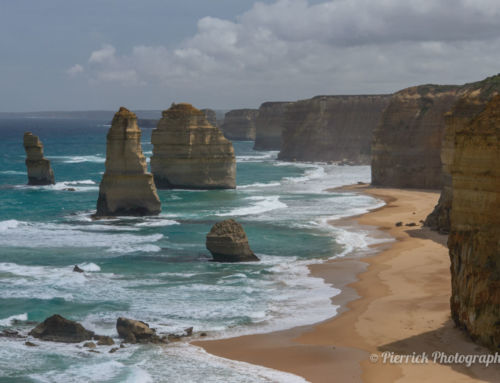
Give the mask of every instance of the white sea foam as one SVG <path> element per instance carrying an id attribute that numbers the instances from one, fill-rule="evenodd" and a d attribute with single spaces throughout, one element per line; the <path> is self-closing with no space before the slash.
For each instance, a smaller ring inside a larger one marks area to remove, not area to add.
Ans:
<path id="1" fill-rule="evenodd" d="M 27 321 L 28 319 L 28 315 L 27 313 L 23 313 L 23 314 L 14 315 L 4 319 L 0 319 L 0 326 L 8 326 L 12 325 L 15 321 Z"/>
<path id="2" fill-rule="evenodd" d="M 1 171 L 0 174 L 13 175 L 26 175 L 26 172 L 18 171 Z"/>
<path id="3" fill-rule="evenodd" d="M 139 251 L 147 251 L 158 252 L 160 248 L 151 244 L 163 238 L 162 234 L 154 234 L 145 236 L 112 232 L 108 233 L 102 232 L 100 227 L 98 231 L 91 231 L 92 225 L 86 226 L 78 225 L 32 222 L 22 222 L 14 220 L 0 221 L 0 232 L 4 233 L 0 238 L 0 246 L 32 248 L 104 248 L 113 253 L 129 253 Z M 120 230 L 120 227 L 114 227 L 113 230 Z"/>
<path id="4" fill-rule="evenodd" d="M 257 152 L 260 154 L 250 155 L 244 155 L 236 156 L 237 163 L 238 162 L 259 162 L 271 160 L 275 160 L 276 159 L 279 152 L 280 151 L 269 151 L 265 152 Z"/>
<path id="5" fill-rule="evenodd" d="M 104 163 L 106 158 L 100 155 L 87 155 L 85 156 L 49 156 L 48 158 L 52 160 L 60 161 L 64 163 L 80 163 L 87 162 L 100 163 Z"/>
<path id="6" fill-rule="evenodd" d="M 159 220 L 148 220 L 148 221 L 136 224 L 136 226 L 143 227 L 161 227 L 174 225 L 178 225 L 179 223 L 178 221 L 165 219 L 161 219 Z"/>
<path id="7" fill-rule="evenodd" d="M 260 188 L 273 187 L 279 186 L 282 184 L 279 182 L 277 182 L 261 183 L 258 182 L 256 183 L 245 185 L 239 186 L 236 188 L 241 189 L 256 189 Z"/>
<path id="8" fill-rule="evenodd" d="M 241 216 L 254 215 L 273 210 L 278 209 L 286 208 L 287 206 L 285 203 L 281 202 L 279 196 L 255 196 L 253 197 L 247 197 L 246 200 L 255 202 L 251 206 L 241 207 L 236 208 L 228 212 L 220 212 L 215 215 L 222 216 Z"/>
<path id="9" fill-rule="evenodd" d="M 101 271 L 101 268 L 97 265 L 94 263 L 90 262 L 88 263 L 84 263 L 79 265 L 80 268 L 85 271 L 90 272 L 97 272 Z"/>
<path id="10" fill-rule="evenodd" d="M 91 180 L 78 180 L 74 181 L 64 181 L 58 182 L 54 185 L 33 186 L 29 185 L 17 185 L 16 188 L 21 189 L 26 189 L 30 190 L 37 189 L 46 190 L 63 191 L 67 189 L 71 189 L 71 191 L 82 192 L 97 191 L 99 188 L 95 182 Z"/>

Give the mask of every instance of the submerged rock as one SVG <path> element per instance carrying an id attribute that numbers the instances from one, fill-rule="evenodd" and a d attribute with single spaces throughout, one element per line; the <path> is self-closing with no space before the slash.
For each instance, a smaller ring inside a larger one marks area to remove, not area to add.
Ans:
<path id="1" fill-rule="evenodd" d="M 57 314 L 46 319 L 32 330 L 30 331 L 29 335 L 47 341 L 70 343 L 79 343 L 83 341 L 90 340 L 97 337 L 94 332 L 87 330 L 80 324 L 74 321 L 69 320 Z"/>
<path id="2" fill-rule="evenodd" d="M 147 164 L 141 148 L 141 130 L 137 127 L 137 116 L 122 106 L 114 117 L 107 136 L 107 148 L 105 170 L 100 186 L 96 217 L 126 215 L 134 216 L 157 215 L 161 210 L 161 205 L 151 173 L 147 173 Z"/>
<path id="3" fill-rule="evenodd" d="M 252 252 L 249 245 L 247 236 L 242 226 L 232 219 L 229 219 L 215 224 L 206 237 L 206 247 L 211 253 L 215 262 L 240 262 L 259 261 L 258 257 Z"/>
<path id="4" fill-rule="evenodd" d="M 116 326 L 119 336 L 129 343 L 159 343 L 162 341 L 158 335 L 157 335 L 155 330 L 150 328 L 148 324 L 144 322 L 121 317 L 117 321 Z"/>
<path id="5" fill-rule="evenodd" d="M 55 184 L 55 180 L 54 173 L 50 165 L 50 161 L 44 158 L 43 149 L 43 145 L 39 138 L 30 132 L 25 132 L 23 141 L 25 150 L 27 155 L 26 162 L 28 177 L 28 185 L 50 185 Z"/>
<path id="6" fill-rule="evenodd" d="M 163 116 L 152 134 L 153 154 L 151 161 L 151 168 L 156 185 L 160 189 L 178 188 L 197 189 L 230 189 L 236 187 L 236 164 L 233 146 L 223 135 L 219 129 L 209 123 L 203 113 L 189 104 L 182 103 L 172 105 L 170 109 L 163 111 Z"/>

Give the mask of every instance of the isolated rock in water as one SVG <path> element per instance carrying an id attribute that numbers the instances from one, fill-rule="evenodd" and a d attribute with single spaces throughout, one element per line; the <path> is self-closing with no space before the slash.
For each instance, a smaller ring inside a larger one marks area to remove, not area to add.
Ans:
<path id="1" fill-rule="evenodd" d="M 203 112 L 208 122 L 209 123 L 214 126 L 217 127 L 218 127 L 216 112 L 214 110 L 210 109 L 201 109 L 201 112 Z"/>
<path id="2" fill-rule="evenodd" d="M 256 255 L 250 249 L 247 236 L 242 226 L 232 219 L 230 219 L 215 224 L 209 233 L 206 238 L 206 246 L 213 256 L 214 261 L 219 262 L 238 262 L 259 261 Z"/>
<path id="3" fill-rule="evenodd" d="M 28 185 L 50 185 L 55 184 L 54 174 L 50 164 L 50 161 L 44 158 L 43 149 L 43 145 L 38 137 L 27 131 L 24 135 L 24 147 L 27 155 L 26 162 L 28 177 Z"/>
<path id="4" fill-rule="evenodd" d="M 79 265 L 75 265 L 73 269 L 73 272 L 83 273 L 85 271 L 78 266 Z"/>
<path id="5" fill-rule="evenodd" d="M 86 340 L 90 340 L 97 336 L 91 331 L 87 330 L 79 323 L 66 319 L 61 316 L 56 314 L 48 318 L 33 329 L 29 334 L 33 337 L 48 341 L 68 343 L 78 343 Z"/>
<path id="6" fill-rule="evenodd" d="M 500 95 L 496 95 L 475 118 L 455 131 L 453 158 L 450 167 L 452 179 L 451 227 L 448 243 L 451 261 L 452 295 L 450 300 L 452 317 L 458 327 L 465 330 L 471 338 L 495 351 L 500 351 L 500 166 Z"/>
<path id="7" fill-rule="evenodd" d="M 141 130 L 137 127 L 137 116 L 122 106 L 114 117 L 107 136 L 107 149 L 105 171 L 100 185 L 96 216 L 107 216 L 128 215 L 132 216 L 155 215 L 160 214 L 161 206 L 152 175 L 147 172 L 147 164 L 141 148 Z"/>
<path id="8" fill-rule="evenodd" d="M 150 328 L 149 325 L 143 322 L 126 318 L 120 317 L 117 321 L 116 326 L 118 334 L 122 338 L 127 342 L 132 343 L 156 343 L 160 342 L 160 338 L 156 334 L 155 330 Z"/>
<path id="9" fill-rule="evenodd" d="M 255 140 L 256 132 L 256 127 L 255 123 L 258 115 L 258 110 L 254 109 L 239 109 L 235 110 L 232 110 L 225 114 L 224 121 L 222 128 L 225 137 L 231 140 Z"/>
<path id="10" fill-rule="evenodd" d="M 151 161 L 151 168 L 157 187 L 165 189 L 172 188 L 203 189 L 227 189 L 236 187 L 236 164 L 233 146 L 223 135 L 220 130 L 209 123 L 202 112 L 189 104 L 183 103 L 179 104 L 173 104 L 171 108 L 163 112 L 163 116 L 152 134 L 153 154 Z"/>
<path id="11" fill-rule="evenodd" d="M 255 139 L 254 150 L 280 150 L 282 143 L 282 134 L 284 127 L 284 121 L 286 109 L 293 103 L 289 102 L 265 102 L 260 106 L 256 122 L 256 135 Z"/>

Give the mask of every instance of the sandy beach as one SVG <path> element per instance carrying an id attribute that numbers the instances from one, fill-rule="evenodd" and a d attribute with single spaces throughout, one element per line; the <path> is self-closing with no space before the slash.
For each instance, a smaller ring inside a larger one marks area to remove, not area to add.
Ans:
<path id="1" fill-rule="evenodd" d="M 393 242 L 382 246 L 375 255 L 363 258 L 354 255 L 311 266 L 311 273 L 341 289 L 342 293 L 332 299 L 332 303 L 342 307 L 336 317 L 321 323 L 268 334 L 245 336 L 223 340 L 195 342 L 207 351 L 218 356 L 260 365 L 296 374 L 312 382 L 467 382 L 480 381 L 497 382 L 500 375 L 499 364 L 486 367 L 478 363 L 468 367 L 463 364 L 449 364 L 441 359 L 434 363 L 432 356 L 434 352 L 469 354 L 487 354 L 487 350 L 474 344 L 460 331 L 455 328 L 449 313 L 450 281 L 448 250 L 446 246 L 446 237 L 421 227 L 420 222 L 431 212 L 439 197 L 439 192 L 392 189 L 380 189 L 363 186 L 353 186 L 348 190 L 366 193 L 386 201 L 386 206 L 352 219 L 351 224 L 373 226 L 394 238 Z M 383 363 L 384 352 L 400 355 L 429 355 L 429 363 Z M 413 221 L 418 226 L 405 226 Z M 402 226 L 396 227 L 396 222 L 403 222 Z"/>

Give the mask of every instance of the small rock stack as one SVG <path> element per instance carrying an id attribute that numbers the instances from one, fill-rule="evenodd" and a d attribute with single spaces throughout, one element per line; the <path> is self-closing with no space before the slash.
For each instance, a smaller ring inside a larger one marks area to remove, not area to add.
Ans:
<path id="1" fill-rule="evenodd" d="M 215 224 L 209 233 L 206 238 L 206 246 L 213 256 L 213 260 L 217 262 L 240 262 L 259 261 L 258 257 L 252 252 L 249 245 L 247 236 L 242 226 L 232 219 L 229 219 Z"/>
<path id="2" fill-rule="evenodd" d="M 96 216 L 114 216 L 121 215 L 138 216 L 159 214 L 161 210 L 161 204 L 157 193 L 152 174 L 147 173 L 147 164 L 141 148 L 141 131 L 138 127 L 136 115 L 122 106 L 114 117 L 107 138 L 106 168 L 100 186 Z"/>
<path id="3" fill-rule="evenodd" d="M 55 184 L 55 179 L 53 171 L 50 164 L 50 161 L 44 158 L 43 149 L 43 145 L 39 138 L 30 132 L 26 132 L 24 135 L 24 146 L 27 156 L 26 163 L 28 174 L 28 185 L 50 185 Z"/>

